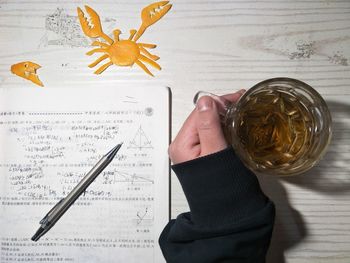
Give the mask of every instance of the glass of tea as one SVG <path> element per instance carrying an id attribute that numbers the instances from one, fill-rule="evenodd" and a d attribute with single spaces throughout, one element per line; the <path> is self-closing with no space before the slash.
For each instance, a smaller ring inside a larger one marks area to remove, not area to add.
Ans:
<path id="1" fill-rule="evenodd" d="M 215 99 L 222 115 L 223 129 L 227 140 L 233 147 L 236 153 L 245 164 L 249 168 L 255 172 L 280 176 L 288 176 L 300 174 L 310 169 L 322 158 L 330 142 L 332 134 L 332 122 L 330 113 L 326 103 L 317 91 L 307 84 L 299 80 L 288 78 L 274 78 L 260 82 L 243 94 L 237 103 L 231 103 L 222 97 L 206 92 L 198 92 L 194 99 L 195 103 L 201 95 L 209 95 Z"/>

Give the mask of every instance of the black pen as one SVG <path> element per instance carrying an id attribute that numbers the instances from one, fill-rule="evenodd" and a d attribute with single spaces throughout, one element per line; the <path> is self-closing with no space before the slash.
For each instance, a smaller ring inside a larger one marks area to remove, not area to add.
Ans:
<path id="1" fill-rule="evenodd" d="M 53 227 L 54 225 L 60 218 L 79 197 L 86 189 L 95 179 L 109 164 L 113 159 L 122 145 L 122 143 L 116 146 L 100 159 L 96 165 L 92 168 L 78 184 L 67 196 L 59 201 L 47 214 L 39 223 L 41 225 L 37 231 L 31 239 L 31 240 L 36 241 Z"/>

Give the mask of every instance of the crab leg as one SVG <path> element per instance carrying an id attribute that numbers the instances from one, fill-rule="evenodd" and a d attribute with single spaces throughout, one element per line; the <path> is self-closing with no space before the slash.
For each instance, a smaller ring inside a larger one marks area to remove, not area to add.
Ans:
<path id="1" fill-rule="evenodd" d="M 141 46 L 139 46 L 140 51 L 153 60 L 157 60 L 161 57 L 152 54 L 146 50 L 146 49 Z"/>
<path id="2" fill-rule="evenodd" d="M 146 48 L 152 48 L 150 49 L 156 48 L 156 45 L 154 44 L 141 43 L 137 43 L 138 45 Z"/>
<path id="3" fill-rule="evenodd" d="M 161 69 L 160 65 L 155 62 L 152 60 L 142 55 L 139 56 L 139 60 L 140 60 L 149 64 L 155 68 L 159 70 L 161 70 Z"/>
<path id="4" fill-rule="evenodd" d="M 113 64 L 114 63 L 110 61 L 110 62 L 107 63 L 103 65 L 93 73 L 97 74 L 100 74 L 101 73 L 107 68 Z"/>
<path id="5" fill-rule="evenodd" d="M 107 51 L 103 48 L 98 48 L 94 49 L 86 53 L 86 55 L 90 55 L 89 56 L 97 52 L 103 52 Z"/>
<path id="6" fill-rule="evenodd" d="M 138 60 L 136 60 L 135 63 L 145 71 L 145 72 L 153 77 L 154 77 L 154 76 L 142 62 Z"/>
<path id="7" fill-rule="evenodd" d="M 132 39 L 137 32 L 137 30 L 133 29 L 129 31 L 131 32 L 130 33 L 129 40 L 133 40 Z"/>
<path id="8" fill-rule="evenodd" d="M 122 32 L 118 29 L 117 29 L 113 31 L 114 39 L 117 43 L 119 41 L 119 37 L 121 33 Z"/>
<path id="9" fill-rule="evenodd" d="M 90 45 L 95 46 L 99 46 L 107 48 L 109 47 L 109 45 L 105 43 L 103 43 L 99 41 L 95 41 Z"/>
<path id="10" fill-rule="evenodd" d="M 92 63 L 87 66 L 91 68 L 95 66 L 103 60 L 109 57 L 108 56 L 107 54 L 106 54 L 102 56 L 96 60 Z"/>

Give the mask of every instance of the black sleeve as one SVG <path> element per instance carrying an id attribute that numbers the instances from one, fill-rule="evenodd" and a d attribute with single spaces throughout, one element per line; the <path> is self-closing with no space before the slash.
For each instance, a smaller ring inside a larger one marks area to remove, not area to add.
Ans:
<path id="1" fill-rule="evenodd" d="M 265 256 L 269 245 L 274 222 L 275 211 L 273 203 L 265 196 L 261 190 L 256 176 L 242 164 L 231 147 L 220 152 L 176 165 L 172 167 L 181 184 L 190 208 L 190 212 L 179 215 L 176 219 L 169 222 L 160 235 L 159 242 L 164 256 L 168 263 L 175 262 L 188 263 L 224 262 L 265 263 Z"/>

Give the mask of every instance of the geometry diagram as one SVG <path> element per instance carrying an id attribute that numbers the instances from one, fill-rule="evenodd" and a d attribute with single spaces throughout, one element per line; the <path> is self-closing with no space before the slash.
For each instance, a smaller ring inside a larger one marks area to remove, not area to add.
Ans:
<path id="1" fill-rule="evenodd" d="M 144 208 L 146 209 L 142 209 L 139 211 L 137 211 L 136 218 L 132 220 L 135 225 L 138 226 L 152 226 L 154 221 L 154 217 L 151 215 L 149 209 L 148 211 L 148 207 Z"/>
<path id="2" fill-rule="evenodd" d="M 146 178 L 148 177 L 140 176 L 136 175 L 135 173 L 133 174 L 128 173 L 119 171 L 115 171 L 115 172 L 112 177 L 110 174 L 108 179 L 106 177 L 106 181 L 107 183 L 109 179 L 109 181 L 110 184 L 114 184 L 118 183 L 125 182 L 133 184 L 153 184 L 154 180 Z"/>
<path id="3" fill-rule="evenodd" d="M 81 27 L 85 35 L 91 38 L 99 38 L 99 41 L 95 41 L 91 44 L 98 47 L 86 53 L 89 56 L 98 52 L 104 54 L 88 66 L 91 68 L 94 67 L 106 58 L 108 62 L 99 67 L 94 73 L 99 74 L 112 65 L 123 66 L 132 66 L 136 64 L 148 74 L 152 76 L 154 75 L 152 74 L 144 63 L 145 63 L 159 70 L 161 69 L 160 65 L 155 62 L 159 57 L 150 53 L 147 49 L 152 49 L 156 47 L 156 44 L 141 43 L 137 43 L 137 41 L 142 35 L 148 27 L 160 20 L 170 9 L 172 5 L 167 3 L 170 1 L 163 1 L 154 3 L 144 8 L 141 13 L 142 24 L 138 30 L 131 29 L 129 38 L 121 40 L 119 37 L 122 31 L 116 28 L 113 32 L 113 39 L 103 32 L 99 16 L 95 10 L 88 6 L 84 6 L 89 17 L 85 15 L 83 11 L 78 6 L 77 11 Z"/>
<path id="4" fill-rule="evenodd" d="M 153 147 L 150 140 L 148 138 L 141 126 L 142 125 L 140 125 L 133 138 L 129 143 L 128 148 L 136 149 L 143 150 L 141 149 L 153 148 Z"/>

